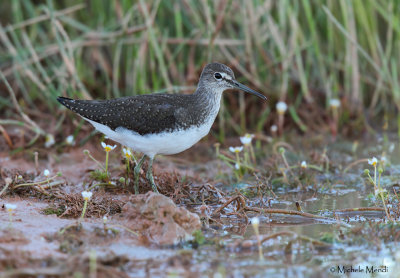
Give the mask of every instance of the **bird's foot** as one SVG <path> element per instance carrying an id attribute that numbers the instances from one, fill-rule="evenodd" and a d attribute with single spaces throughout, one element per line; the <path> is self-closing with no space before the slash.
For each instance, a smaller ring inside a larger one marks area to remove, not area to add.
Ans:
<path id="1" fill-rule="evenodd" d="M 151 185 L 153 190 L 155 193 L 159 193 L 159 192 L 156 185 L 154 181 L 153 175 L 151 169 L 149 169 L 149 172 L 148 170 L 146 177 L 147 175 L 147 178 Z"/>
<path id="2" fill-rule="evenodd" d="M 138 178 L 139 180 L 138 176 L 135 176 L 135 180 L 134 187 L 135 195 L 138 195 L 139 193 L 139 191 Z"/>
<path id="3" fill-rule="evenodd" d="M 144 155 L 137 164 L 134 169 L 134 185 L 135 195 L 138 195 L 139 193 L 139 180 L 141 167 L 145 159 L 145 155 Z"/>
<path id="4" fill-rule="evenodd" d="M 140 169 L 140 165 L 138 164 L 134 169 L 134 187 L 135 195 L 138 195 L 139 193 L 139 183 Z"/>

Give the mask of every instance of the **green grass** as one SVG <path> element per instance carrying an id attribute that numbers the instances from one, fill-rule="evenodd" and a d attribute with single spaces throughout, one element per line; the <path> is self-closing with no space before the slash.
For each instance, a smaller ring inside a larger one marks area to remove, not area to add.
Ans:
<path id="1" fill-rule="evenodd" d="M 247 131 L 267 131 L 274 120 L 274 104 L 278 99 L 290 103 L 290 118 L 299 130 L 306 131 L 308 123 L 299 111 L 306 104 L 327 107 L 330 98 L 341 98 L 344 109 L 352 115 L 366 115 L 370 118 L 395 115 L 400 108 L 399 64 L 400 2 L 383 0 L 267 1 L 196 1 L 192 0 L 168 1 L 38 1 L 1 1 L 0 8 L 2 24 L 0 28 L 0 69 L 12 86 L 22 112 L 27 114 L 39 104 L 42 110 L 59 113 L 56 97 L 60 95 L 81 98 L 109 98 L 154 92 L 191 92 L 195 87 L 202 67 L 210 61 L 220 61 L 233 67 L 239 80 L 270 97 L 268 103 L 260 103 L 256 98 L 225 94 L 225 105 L 222 109 L 216 136 L 223 141 L 226 134 L 243 134 Z M 0 95 L 1 118 L 10 119 L 21 118 L 14 112 L 16 106 L 6 89 Z M 391 128 L 398 128 L 396 123 Z"/>

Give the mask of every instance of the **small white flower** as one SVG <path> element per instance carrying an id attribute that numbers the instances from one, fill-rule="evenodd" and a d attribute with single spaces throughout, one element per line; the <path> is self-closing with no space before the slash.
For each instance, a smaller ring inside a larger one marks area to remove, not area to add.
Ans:
<path id="1" fill-rule="evenodd" d="M 286 112 L 287 108 L 287 104 L 285 102 L 281 101 L 280 101 L 276 104 L 276 108 L 279 114 L 283 115 Z"/>
<path id="2" fill-rule="evenodd" d="M 306 161 L 302 161 L 301 164 L 301 168 L 306 169 L 307 167 L 308 166 Z"/>
<path id="3" fill-rule="evenodd" d="M 237 163 L 235 163 L 235 169 L 238 170 L 240 169 L 240 165 Z"/>
<path id="4" fill-rule="evenodd" d="M 5 207 L 8 212 L 11 212 L 17 208 L 17 205 L 13 204 L 5 204 Z"/>
<path id="5" fill-rule="evenodd" d="M 108 219 L 106 215 L 104 215 L 103 218 L 103 223 L 105 224 L 106 223 Z"/>
<path id="6" fill-rule="evenodd" d="M 276 133 L 278 129 L 277 124 L 276 126 L 275 124 L 271 126 L 270 129 L 272 133 Z"/>
<path id="7" fill-rule="evenodd" d="M 43 172 L 43 174 L 46 178 L 47 177 L 50 175 L 50 171 L 47 169 L 46 168 Z"/>
<path id="8" fill-rule="evenodd" d="M 375 166 L 376 166 L 376 165 L 378 161 L 376 157 L 371 158 L 373 159 L 368 159 L 368 164 Z"/>
<path id="9" fill-rule="evenodd" d="M 53 135 L 51 134 L 46 134 L 45 141 L 45 147 L 48 148 L 55 144 L 55 140 Z"/>
<path id="10" fill-rule="evenodd" d="M 7 187 L 12 183 L 12 179 L 8 177 L 7 176 L 4 180 Z"/>
<path id="11" fill-rule="evenodd" d="M 122 149 L 124 156 L 128 159 L 130 159 L 132 157 L 132 153 L 130 149 L 126 148 L 124 148 Z"/>
<path id="12" fill-rule="evenodd" d="M 106 152 L 110 152 L 110 151 L 115 149 L 116 147 L 116 145 L 113 146 L 105 144 L 104 142 L 101 142 L 102 147 L 104 148 Z"/>
<path id="13" fill-rule="evenodd" d="M 243 147 L 241 146 L 239 147 L 229 147 L 229 150 L 234 153 L 238 153 L 242 151 L 243 149 Z"/>
<path id="14" fill-rule="evenodd" d="M 249 145 L 251 142 L 254 136 L 253 134 L 247 134 L 247 133 L 242 137 L 240 137 L 240 140 L 243 145 Z"/>
<path id="15" fill-rule="evenodd" d="M 252 218 L 251 219 L 251 224 L 254 226 L 258 226 L 260 222 L 258 217 L 254 217 Z"/>
<path id="16" fill-rule="evenodd" d="M 69 135 L 65 140 L 66 144 L 71 146 L 75 145 L 74 135 L 73 137 L 73 135 Z"/>
<path id="17" fill-rule="evenodd" d="M 83 198 L 85 199 L 83 200 L 90 200 L 90 199 L 92 196 L 92 192 L 88 191 L 84 191 L 81 193 Z"/>
<path id="18" fill-rule="evenodd" d="M 339 99 L 330 99 L 329 102 L 329 106 L 332 108 L 336 109 L 340 107 L 341 103 Z"/>

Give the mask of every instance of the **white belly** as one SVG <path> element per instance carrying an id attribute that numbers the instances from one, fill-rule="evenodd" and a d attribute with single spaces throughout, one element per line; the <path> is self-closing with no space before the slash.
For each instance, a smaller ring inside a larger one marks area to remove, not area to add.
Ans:
<path id="1" fill-rule="evenodd" d="M 189 148 L 199 141 L 203 137 L 208 134 L 214 119 L 204 124 L 199 127 L 195 127 L 184 130 L 176 131 L 174 133 L 166 132 L 155 134 L 141 135 L 137 133 L 121 127 L 118 127 L 115 131 L 104 125 L 85 118 L 88 121 L 99 131 L 103 133 L 111 139 L 123 145 L 131 148 L 135 151 L 141 152 L 150 157 L 153 157 L 158 154 L 162 154 L 167 155 L 179 153 Z"/>

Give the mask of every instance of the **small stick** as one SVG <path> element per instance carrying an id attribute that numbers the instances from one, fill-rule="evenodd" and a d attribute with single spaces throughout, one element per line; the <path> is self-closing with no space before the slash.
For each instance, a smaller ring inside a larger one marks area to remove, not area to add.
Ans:
<path id="1" fill-rule="evenodd" d="M 48 183 L 48 180 L 51 180 L 59 176 L 58 175 L 58 174 L 52 177 L 45 180 L 39 182 L 35 182 L 27 183 L 20 184 L 13 186 L 13 190 L 14 189 L 25 186 L 38 185 Z"/>
<path id="2" fill-rule="evenodd" d="M 345 173 L 352 167 L 356 165 L 361 163 L 368 162 L 368 159 L 366 158 L 362 159 L 360 159 L 355 161 L 351 163 L 344 169 L 343 173 Z"/>
<path id="3" fill-rule="evenodd" d="M 12 182 L 13 181 L 9 178 L 6 178 L 5 180 L 5 184 L 6 183 L 4 187 L 1 191 L 0 194 L 0 198 L 2 195 L 7 189 Z"/>
<path id="4" fill-rule="evenodd" d="M 235 201 L 239 202 L 238 203 L 239 208 L 241 206 L 239 205 L 245 203 L 243 197 L 238 195 L 238 196 L 231 197 L 228 201 L 227 201 L 220 207 L 215 210 L 212 214 L 214 215 L 218 213 L 219 213 L 231 203 Z"/>
<path id="5" fill-rule="evenodd" d="M 39 168 L 38 157 L 38 152 L 34 152 L 34 159 L 36 171 L 37 173 Z"/>
<path id="6" fill-rule="evenodd" d="M 4 129 L 2 125 L 0 125 L 0 131 L 2 132 L 3 136 L 5 139 L 10 148 L 13 148 L 13 145 L 11 139 L 8 134 L 6 130 Z"/>
<path id="7" fill-rule="evenodd" d="M 252 211 L 260 213 L 271 214 L 280 214 L 293 215 L 297 215 L 309 218 L 320 219 L 328 220 L 332 220 L 331 218 L 320 216 L 309 213 L 291 210 L 277 209 L 273 209 L 269 208 L 267 209 L 263 209 L 251 207 L 246 206 L 244 209 L 248 211 Z"/>
<path id="8" fill-rule="evenodd" d="M 349 208 L 347 209 L 337 210 L 334 212 L 347 212 L 364 211 L 384 211 L 384 209 L 379 207 L 362 207 L 358 208 Z"/>

